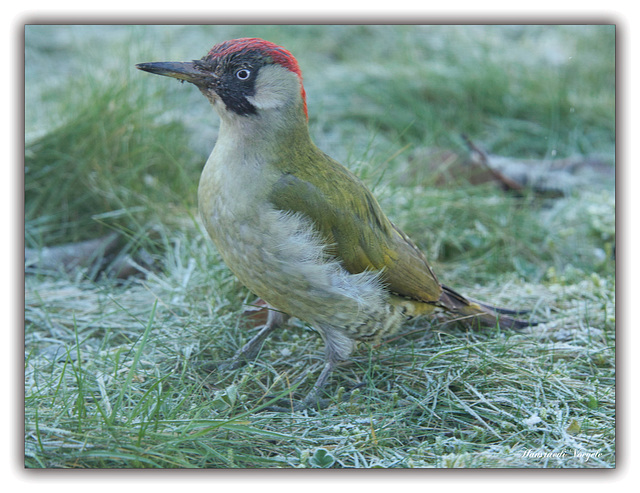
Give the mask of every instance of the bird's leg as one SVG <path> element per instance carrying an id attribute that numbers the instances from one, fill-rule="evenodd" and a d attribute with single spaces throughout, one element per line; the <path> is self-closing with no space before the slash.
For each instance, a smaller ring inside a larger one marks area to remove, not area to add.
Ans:
<path id="1" fill-rule="evenodd" d="M 260 331 L 238 351 L 231 360 L 220 365 L 219 369 L 224 371 L 237 369 L 243 366 L 248 362 L 254 359 L 258 355 L 263 343 L 270 334 L 277 328 L 283 325 L 289 317 L 288 315 L 270 308 L 269 308 L 267 321 Z"/>
<path id="2" fill-rule="evenodd" d="M 298 411 L 306 409 L 315 409 L 319 410 L 327 407 L 332 403 L 331 399 L 320 398 L 320 396 L 323 390 L 326 385 L 333 370 L 339 361 L 346 360 L 353 350 L 354 345 L 353 341 L 341 333 L 333 330 L 323 330 L 321 333 L 325 342 L 325 361 L 324 366 L 319 377 L 311 390 L 303 400 L 287 407 L 285 403 L 281 401 L 284 405 L 269 406 L 267 410 L 283 412 L 292 411 Z"/>
<path id="3" fill-rule="evenodd" d="M 307 409 L 314 409 L 319 410 L 327 407 L 333 402 L 329 399 L 319 397 L 321 392 L 326 385 L 330 375 L 336 365 L 336 361 L 327 360 L 319 377 L 311 390 L 302 401 L 288 401 L 285 399 L 278 400 L 278 404 L 266 407 L 266 411 L 282 412 L 301 411 Z"/>
<path id="4" fill-rule="evenodd" d="M 323 399 L 319 396 L 327 383 L 332 372 L 335 367 L 337 362 L 331 359 L 327 359 L 321 373 L 313 387 L 301 403 L 303 408 L 321 409 L 328 406 L 330 402 L 328 399 Z"/>

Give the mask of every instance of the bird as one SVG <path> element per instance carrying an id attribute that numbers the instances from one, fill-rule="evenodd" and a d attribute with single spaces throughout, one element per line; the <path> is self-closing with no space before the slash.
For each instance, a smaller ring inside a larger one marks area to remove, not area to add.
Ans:
<path id="1" fill-rule="evenodd" d="M 318 408 L 324 388 L 337 364 L 350 358 L 358 340 L 375 343 L 396 333 L 403 322 L 418 316 L 443 311 L 472 323 L 518 329 L 537 323 L 520 317 L 523 312 L 498 308 L 464 296 L 440 283 L 424 254 L 408 236 L 386 216 L 372 193 L 358 177 L 315 145 L 310 135 L 307 99 L 299 63 L 289 50 L 261 38 L 240 38 L 217 43 L 202 59 L 185 62 L 153 62 L 136 64 L 137 69 L 195 85 L 218 113 L 220 124 L 218 138 L 203 169 L 198 187 L 198 206 L 201 220 L 224 262 L 246 288 L 263 300 L 270 307 L 266 322 L 256 335 L 236 353 L 227 368 L 235 368 L 256 357 L 267 337 L 290 317 L 298 318 L 319 333 L 324 342 L 323 367 L 313 387 L 294 408 Z"/>

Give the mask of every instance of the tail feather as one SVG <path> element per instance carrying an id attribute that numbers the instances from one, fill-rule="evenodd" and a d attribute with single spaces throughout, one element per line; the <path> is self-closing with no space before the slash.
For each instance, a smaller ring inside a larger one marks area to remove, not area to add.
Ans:
<path id="1" fill-rule="evenodd" d="M 487 309 L 495 312 L 499 314 L 510 315 L 510 316 L 521 317 L 525 316 L 531 313 L 531 310 L 518 310 L 508 309 L 500 307 L 496 307 L 492 305 L 470 298 L 466 298 L 471 302 L 478 304 Z"/>
<path id="2" fill-rule="evenodd" d="M 465 316 L 471 317 L 480 321 L 483 325 L 494 326 L 498 324 L 502 327 L 513 329 L 522 329 L 539 323 L 533 320 L 526 320 L 518 317 L 526 316 L 527 312 L 522 312 L 496 307 L 467 298 L 448 287 L 442 286 L 443 290 L 439 301 L 445 308 L 455 313 Z"/>

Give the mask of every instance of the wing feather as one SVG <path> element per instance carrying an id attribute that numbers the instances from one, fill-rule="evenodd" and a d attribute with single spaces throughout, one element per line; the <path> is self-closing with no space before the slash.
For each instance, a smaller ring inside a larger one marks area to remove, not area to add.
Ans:
<path id="1" fill-rule="evenodd" d="M 375 198 L 362 182 L 344 167 L 324 154 L 308 157 L 308 166 L 301 172 L 283 172 L 273 186 L 269 196 L 270 202 L 279 210 L 299 213 L 311 219 L 319 232 L 326 240 L 328 254 L 338 259 L 348 271 L 355 274 L 367 270 L 382 271 L 382 277 L 391 292 L 419 301 L 433 303 L 438 301 L 442 292 L 441 286 L 423 254 L 408 237 L 385 216 Z"/>

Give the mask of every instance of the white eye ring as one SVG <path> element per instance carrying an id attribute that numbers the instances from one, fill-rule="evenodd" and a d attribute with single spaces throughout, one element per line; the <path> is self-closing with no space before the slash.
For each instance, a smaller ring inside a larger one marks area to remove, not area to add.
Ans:
<path id="1" fill-rule="evenodd" d="M 236 72 L 236 77 L 240 80 L 246 80 L 250 77 L 251 73 L 250 70 L 246 69 L 241 69 Z"/>

